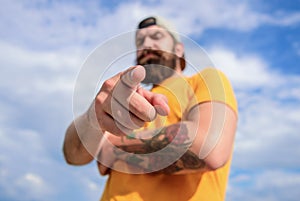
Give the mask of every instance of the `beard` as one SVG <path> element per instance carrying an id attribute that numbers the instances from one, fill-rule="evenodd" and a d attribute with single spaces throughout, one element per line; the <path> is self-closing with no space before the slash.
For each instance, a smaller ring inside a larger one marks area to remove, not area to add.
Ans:
<path id="1" fill-rule="evenodd" d="M 142 65 L 145 69 L 146 70 L 146 74 L 145 78 L 142 82 L 142 83 L 147 84 L 152 84 L 156 85 L 160 83 L 164 80 L 170 77 L 174 74 L 176 65 L 176 62 L 178 58 L 176 54 L 160 50 L 144 49 L 141 54 L 137 59 L 137 63 L 138 65 Z"/>

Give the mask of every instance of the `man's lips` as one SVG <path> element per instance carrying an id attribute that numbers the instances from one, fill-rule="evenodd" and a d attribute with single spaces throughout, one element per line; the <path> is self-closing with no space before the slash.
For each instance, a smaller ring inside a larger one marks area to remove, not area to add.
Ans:
<path id="1" fill-rule="evenodd" d="M 151 53 L 143 55 L 142 55 L 139 60 L 140 65 L 141 64 L 144 64 L 151 59 L 159 59 L 159 56 Z"/>

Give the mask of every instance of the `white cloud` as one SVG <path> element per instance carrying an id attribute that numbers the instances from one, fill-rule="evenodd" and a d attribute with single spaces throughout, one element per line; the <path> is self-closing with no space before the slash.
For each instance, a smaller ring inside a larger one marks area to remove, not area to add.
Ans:
<path id="1" fill-rule="evenodd" d="M 248 53 L 237 53 L 230 49 L 220 46 L 214 46 L 206 50 L 202 49 L 201 47 L 196 45 L 192 45 L 188 39 L 188 47 L 186 47 L 187 57 L 187 61 L 191 63 L 195 67 L 199 67 L 199 70 L 205 67 L 212 66 L 220 70 L 226 74 L 232 83 L 235 89 L 240 90 L 252 90 L 267 87 L 277 87 L 285 83 L 285 77 L 280 75 L 277 71 L 271 69 L 267 62 L 261 58 L 257 55 Z M 188 69 L 188 74 L 195 73 Z M 294 95 L 296 95 L 298 90 L 294 89 Z M 294 78 L 295 81 L 298 78 Z M 288 92 L 289 94 L 292 92 Z"/>
<path id="2" fill-rule="evenodd" d="M 281 13 L 276 14 L 273 16 L 264 16 L 264 18 L 263 18 L 266 24 L 267 23 L 274 25 L 283 26 L 288 26 L 295 25 L 300 23 L 300 12 L 293 13 L 289 14 L 280 12 Z"/>
<path id="3" fill-rule="evenodd" d="M 231 1 L 196 1 L 191 4 L 182 1 L 162 0 L 157 4 L 151 5 L 136 1 L 122 3 L 111 11 L 97 5 L 96 1 L 82 4 L 65 2 L 48 5 L 46 0 L 42 3 L 26 3 L 18 1 L 2 1 L 0 13 L 1 24 L 0 59 L 1 63 L 0 84 L 1 93 L 6 98 L 0 102 L 0 140 L 0 188 L 18 201 L 24 192 L 28 193 L 26 199 L 46 200 L 50 197 L 67 194 L 68 191 L 83 189 L 79 194 L 97 201 L 106 178 L 99 179 L 94 163 L 91 167 L 76 170 L 66 166 L 62 160 L 56 158 L 58 145 L 63 135 L 63 131 L 56 129 L 71 119 L 66 119 L 64 112 L 71 103 L 71 97 L 76 75 L 87 53 L 99 43 L 118 34 L 133 30 L 138 19 L 151 14 L 160 14 L 171 19 L 182 33 L 199 35 L 205 30 L 212 28 L 222 28 L 240 31 L 249 31 L 267 24 L 277 26 L 290 26 L 299 23 L 299 13 L 266 14 L 256 10 L 251 6 L 251 2 Z M 300 129 L 298 123 L 299 117 L 300 87 L 299 76 L 281 75 L 274 71 L 268 63 L 257 54 L 237 53 L 223 47 L 215 46 L 209 50 L 209 54 L 220 69 L 224 71 L 232 81 L 236 91 L 240 109 L 240 116 L 233 163 L 233 172 L 237 169 L 263 170 L 253 176 L 252 172 L 233 175 L 229 190 L 230 200 L 241 200 L 248 194 L 247 200 L 276 200 L 289 200 L 300 196 L 295 186 L 299 186 L 299 174 L 280 171 L 263 172 L 267 169 L 275 167 L 285 169 L 292 169 L 299 166 L 300 151 L 297 147 L 300 140 L 298 133 Z M 37 131 L 25 123 L 29 119 L 42 124 L 43 129 Z M 31 109 L 45 112 L 45 116 L 32 116 Z M 272 188 L 278 191 L 275 198 L 271 192 Z M 25 113 L 29 113 L 26 119 L 18 119 Z M 62 133 L 52 133 L 58 130 Z M 87 177 L 82 180 L 82 174 Z"/>
<path id="4" fill-rule="evenodd" d="M 94 176 L 99 173 L 94 170 L 97 169 L 95 166 L 91 166 L 92 169 L 86 170 L 84 171 L 90 171 L 90 173 L 94 173 L 95 175 L 91 174 L 88 175 L 90 176 L 83 178 L 80 174 L 76 175 L 77 179 L 77 181 L 81 183 L 84 190 L 84 194 L 86 195 L 88 201 L 89 200 L 99 200 L 99 199 L 101 196 L 105 186 L 105 181 L 109 178 L 105 177 L 99 177 L 101 176 L 96 177 Z"/>
<path id="5" fill-rule="evenodd" d="M 71 50 L 67 49 L 52 51 L 35 51 L 16 46 L 2 41 L 0 41 L 0 58 L 2 67 L 0 71 L 0 76 L 1 82 L 0 87 L 3 93 L 4 93 L 12 100 L 18 100 L 22 99 L 25 102 L 37 103 L 50 94 L 61 93 L 71 94 L 73 90 L 76 74 L 80 67 L 83 60 L 83 56 L 87 54 L 83 51 Z"/>
<path id="6" fill-rule="evenodd" d="M 21 194 L 23 200 L 47 200 L 44 198 L 52 194 L 52 190 L 48 183 L 40 174 L 42 165 L 47 155 L 40 135 L 34 131 L 28 130 L 18 130 L 5 128 L 1 123 L 0 132 L 0 147 L 1 175 L 0 186 L 3 192 L 9 196 L 18 200 Z M 30 172 L 31 170 L 35 172 Z"/>
<path id="7" fill-rule="evenodd" d="M 25 200 L 32 200 L 30 199 L 37 200 L 46 200 L 45 197 L 45 196 L 49 196 L 51 194 L 51 190 L 50 186 L 46 183 L 42 177 L 36 174 L 28 172 L 22 176 L 16 181 L 15 186 L 17 188 L 22 189 L 21 192 L 18 193 L 23 194 L 24 197 L 22 198 Z"/>
<path id="8" fill-rule="evenodd" d="M 250 98 L 250 104 L 243 109 L 245 110 L 241 115 L 241 121 L 237 139 L 235 156 L 236 158 L 234 165 L 241 168 L 247 168 L 260 166 L 265 168 L 272 167 L 290 168 L 292 169 L 300 166 L 298 159 L 300 155 L 300 151 L 297 144 L 300 140 L 298 133 L 299 129 L 300 129 L 298 121 L 300 117 L 299 100 L 289 103 L 285 103 L 285 101 L 275 100 L 271 97 L 265 97 L 263 93 L 259 96 L 261 97 Z M 284 88 L 283 90 L 288 90 L 288 88 Z"/>
<path id="9" fill-rule="evenodd" d="M 53 129 L 49 129 L 52 137 L 48 135 L 46 130 L 50 128 L 45 127 L 44 133 L 42 134 L 32 130 L 17 128 L 17 125 L 11 124 L 3 124 L 8 121 L 3 117 L 0 123 L 0 183 L 1 195 L 14 200 L 22 200 L 26 201 L 35 200 L 45 201 L 51 199 L 59 201 L 64 201 L 72 195 L 66 196 L 68 192 L 74 193 L 74 189 L 81 189 L 81 198 L 85 200 L 96 200 L 100 198 L 101 191 L 104 187 L 104 178 L 100 178 L 94 163 L 78 169 L 70 167 L 63 161 L 61 147 L 57 151 L 57 143 L 62 144 L 61 140 L 52 146 L 50 141 L 54 138 L 56 134 L 52 133 Z M 57 152 L 61 153 L 60 157 L 55 156 Z M 1 113 L 1 116 L 8 116 L 6 115 Z M 58 135 L 63 135 L 63 133 L 58 133 Z M 47 118 L 43 121 L 48 122 Z"/>
<path id="10" fill-rule="evenodd" d="M 300 184 L 300 174 L 295 172 L 291 172 L 271 169 L 259 172 L 253 171 L 249 171 L 248 173 L 240 174 L 231 178 L 226 200 L 236 200 L 253 201 L 251 200 L 260 201 L 273 201 L 282 200 L 297 201 L 300 195 L 300 192 L 298 191 L 298 187 Z"/>
<path id="11" fill-rule="evenodd" d="M 62 139 L 68 122 L 70 122 L 72 117 L 68 112 L 72 107 L 72 94 L 77 72 L 83 62 L 86 51 L 66 48 L 56 51 L 52 50 L 36 51 L 17 46 L 1 41 L 0 51 L 1 53 L 0 59 L 2 64 L 6 68 L 1 68 L 0 73 L 1 82 L 0 86 L 2 97 L 4 97 L 0 102 L 0 108 L 2 112 L 0 116 L 0 183 L 1 195 L 14 200 L 49 200 L 49 197 L 54 200 L 62 201 L 67 199 L 65 196 L 70 190 L 73 187 L 77 189 L 84 189 L 81 195 L 82 199 L 93 200 L 99 199 L 102 186 L 92 180 L 88 182 L 81 179 L 84 173 L 87 178 L 98 179 L 99 175 L 92 171 L 83 168 L 78 172 L 71 169 L 62 159 Z M 100 191 L 95 192 L 96 186 Z M 77 178 L 73 182 L 72 178 Z"/>
<path id="12" fill-rule="evenodd" d="M 0 15 L 2 22 L 0 26 L 2 38 L 8 39 L 16 44 L 45 48 L 51 47 L 54 48 L 68 46 L 89 44 L 90 45 L 99 43 L 106 39 L 121 33 L 134 30 L 136 28 L 137 20 L 149 15 L 157 14 L 172 19 L 173 23 L 178 27 L 178 31 L 184 34 L 190 34 L 199 35 L 205 30 L 212 28 L 223 28 L 240 31 L 249 31 L 261 26 L 268 24 L 276 26 L 289 26 L 299 23 L 300 19 L 300 14 L 296 12 L 292 13 L 267 14 L 259 11 L 251 5 L 252 1 L 239 1 L 235 0 L 223 1 L 196 1 L 191 4 L 181 1 L 162 0 L 155 3 L 146 3 L 142 1 L 124 1 L 112 10 L 100 6 L 99 2 L 95 1 L 71 3 L 67 1 L 57 2 L 42 2 L 38 1 L 29 3 L 17 1 L 5 1 L 2 3 Z"/>
<path id="13" fill-rule="evenodd" d="M 298 106 L 300 101 L 291 96 L 287 96 L 282 99 L 277 98 L 277 94 L 285 93 L 293 84 L 295 88 L 300 88 L 299 82 L 291 82 L 289 78 L 285 77 L 286 86 L 279 86 L 275 88 L 267 88 L 269 87 L 260 88 L 260 92 L 251 93 L 246 91 L 238 94 L 237 98 L 238 98 L 240 105 L 240 110 L 239 127 L 236 140 L 234 164 L 235 168 L 257 168 L 258 166 L 263 168 L 276 166 L 277 167 L 295 168 L 300 166 L 300 164 L 297 159 L 300 157 L 300 151 L 297 144 L 300 140 L 300 136 L 298 134 L 300 127 L 298 122 L 300 117 L 300 110 Z"/>
<path id="14" fill-rule="evenodd" d="M 198 1 L 188 4 L 183 1 L 162 0 L 157 8 L 159 13 L 163 13 L 168 17 L 173 18 L 177 25 L 180 27 L 179 30 L 186 34 L 199 34 L 204 30 L 211 28 L 225 28 L 240 31 L 249 31 L 266 24 L 278 26 L 288 26 L 298 24 L 300 21 L 299 12 L 290 13 L 277 11 L 279 12 L 272 14 L 262 12 L 253 6 L 253 1 L 236 1 L 238 0 L 220 1 L 216 0 L 210 1 Z M 184 11 L 178 13 L 177 10 Z"/>
<path id="15" fill-rule="evenodd" d="M 214 47 L 207 51 L 210 57 L 211 57 L 217 68 L 223 71 L 230 79 L 233 83 L 236 88 L 244 89 L 247 88 L 255 88 L 260 87 L 269 86 L 274 84 L 274 80 L 279 81 L 281 80 L 279 76 L 274 72 L 269 69 L 265 61 L 257 56 L 253 55 L 243 54 L 239 55 L 223 47 Z"/>
<path id="16" fill-rule="evenodd" d="M 9 43 L 2 40 L 0 42 L 0 46 L 1 62 L 4 67 L 9 68 L 11 67 L 20 69 L 21 70 L 38 70 L 45 67 L 50 70 L 62 72 L 72 69 L 76 68 L 76 66 L 82 62 L 82 55 L 84 52 L 76 49 L 66 48 L 62 48 L 54 50 L 40 51 L 36 50 L 32 50 Z"/>

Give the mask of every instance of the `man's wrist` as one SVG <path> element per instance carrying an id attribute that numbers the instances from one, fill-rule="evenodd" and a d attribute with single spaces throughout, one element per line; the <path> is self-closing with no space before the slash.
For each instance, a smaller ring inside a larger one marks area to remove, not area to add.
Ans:
<path id="1" fill-rule="evenodd" d="M 100 126 L 96 115 L 95 106 L 95 101 L 93 101 L 91 105 L 88 109 L 83 115 L 87 122 L 85 123 L 90 124 L 88 125 L 96 130 L 102 131 L 100 130 L 102 130 Z"/>
<path id="2" fill-rule="evenodd" d="M 99 150 L 99 145 L 103 135 L 103 133 L 97 121 L 96 114 L 95 116 L 94 110 L 93 103 L 91 106 L 88 111 L 79 116 L 74 120 L 74 124 L 79 138 L 82 144 L 86 149 L 89 153 L 95 157 Z"/>

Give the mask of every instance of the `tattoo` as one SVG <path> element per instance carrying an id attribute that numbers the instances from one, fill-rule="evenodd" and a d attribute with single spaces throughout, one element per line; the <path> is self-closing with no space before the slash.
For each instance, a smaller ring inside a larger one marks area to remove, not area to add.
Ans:
<path id="1" fill-rule="evenodd" d="M 148 171 L 155 170 L 162 173 L 169 174 L 175 173 L 182 170 L 187 169 L 195 170 L 196 169 L 202 168 L 206 165 L 203 160 L 199 159 L 199 157 L 188 149 L 192 142 L 191 141 L 188 135 L 188 130 L 186 124 L 174 124 L 155 131 L 154 137 L 147 139 L 137 139 L 134 134 L 127 136 L 127 140 L 135 140 L 138 142 L 133 144 L 127 145 L 126 143 L 117 147 L 123 151 L 115 149 L 115 153 L 118 158 L 124 160 L 131 165 L 137 166 L 144 169 Z M 172 164 L 167 167 L 162 169 L 160 167 L 161 163 Z M 158 152 L 158 154 L 148 154 Z M 177 159 L 174 163 L 174 159 Z"/>
<path id="2" fill-rule="evenodd" d="M 186 170 L 186 169 L 190 170 L 194 170 L 202 168 L 206 167 L 205 166 L 205 164 L 203 160 L 199 159 L 199 157 L 195 154 L 192 152 L 188 150 L 186 153 L 175 162 L 169 166 L 161 170 L 160 172 L 167 174 L 172 174 L 182 170 Z"/>

